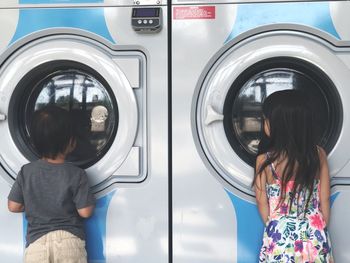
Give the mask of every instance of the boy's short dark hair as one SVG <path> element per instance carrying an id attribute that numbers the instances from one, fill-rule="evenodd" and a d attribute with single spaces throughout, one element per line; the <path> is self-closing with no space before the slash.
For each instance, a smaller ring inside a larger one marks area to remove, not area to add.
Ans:
<path id="1" fill-rule="evenodd" d="M 38 153 L 41 157 L 56 158 L 60 153 L 64 153 L 71 141 L 75 139 L 73 132 L 72 122 L 69 113 L 65 110 L 57 106 L 53 105 L 48 105 L 36 111 L 34 114 L 31 125 L 31 135 L 32 141 Z"/>

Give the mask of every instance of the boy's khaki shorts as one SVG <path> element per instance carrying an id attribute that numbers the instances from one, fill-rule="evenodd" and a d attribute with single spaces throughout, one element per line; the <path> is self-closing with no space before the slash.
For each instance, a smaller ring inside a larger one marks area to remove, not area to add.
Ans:
<path id="1" fill-rule="evenodd" d="M 50 232 L 43 236 L 31 244 L 26 248 L 25 253 L 24 262 L 27 263 L 87 263 L 87 254 L 85 248 L 85 241 L 84 241 L 70 233 L 62 230 Z"/>

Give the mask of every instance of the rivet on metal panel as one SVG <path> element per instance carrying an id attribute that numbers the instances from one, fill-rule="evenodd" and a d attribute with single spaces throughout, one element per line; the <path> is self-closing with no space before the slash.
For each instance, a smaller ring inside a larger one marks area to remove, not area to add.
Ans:
<path id="1" fill-rule="evenodd" d="M 134 5 L 160 5 L 162 4 L 162 0 L 134 0 Z"/>
<path id="2" fill-rule="evenodd" d="M 0 112 L 0 121 L 2 121 L 6 120 L 6 115 L 5 114 L 1 114 Z"/>

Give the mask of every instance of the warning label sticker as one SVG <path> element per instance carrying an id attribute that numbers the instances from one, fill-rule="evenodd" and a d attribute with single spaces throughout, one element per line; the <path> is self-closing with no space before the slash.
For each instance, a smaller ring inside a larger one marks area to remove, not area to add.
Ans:
<path id="1" fill-rule="evenodd" d="M 174 7 L 173 12 L 173 18 L 176 19 L 215 19 L 215 6 L 192 6 L 190 7 Z"/>

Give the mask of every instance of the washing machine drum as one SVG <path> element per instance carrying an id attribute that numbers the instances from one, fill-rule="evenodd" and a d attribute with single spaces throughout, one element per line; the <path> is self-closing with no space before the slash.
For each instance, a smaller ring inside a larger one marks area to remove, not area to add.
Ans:
<path id="1" fill-rule="evenodd" d="M 333 84 L 329 78 L 321 71 L 313 65 L 305 61 L 293 58 L 274 58 L 261 61 L 247 69 L 235 80 L 230 89 L 226 98 L 223 111 L 224 117 L 223 122 L 226 136 L 231 146 L 235 151 L 244 161 L 253 166 L 255 163 L 256 155 L 261 152 L 266 152 L 266 146 L 268 139 L 262 131 L 262 105 L 265 98 L 276 91 L 292 89 L 300 90 L 305 94 L 313 112 L 315 129 L 317 132 L 317 141 L 328 153 L 333 147 L 339 134 L 341 125 L 341 107 L 339 101 L 339 97 Z"/>
<path id="2" fill-rule="evenodd" d="M 342 155 L 340 151 L 334 151 L 343 128 L 343 106 L 339 92 L 339 86 L 334 85 L 335 81 L 342 86 L 346 84 L 346 72 L 341 72 L 344 68 L 342 63 L 332 51 L 323 44 L 291 34 L 287 36 L 277 36 L 270 35 L 246 41 L 232 47 L 213 58 L 213 62 L 197 84 L 198 95 L 194 114 L 196 119 L 195 128 L 198 135 L 197 146 L 202 153 L 203 159 L 214 170 L 214 174 L 225 184 L 231 186 L 247 194 L 253 195 L 251 184 L 254 174 L 255 159 L 258 153 L 266 151 L 267 137 L 263 137 L 262 126 L 262 105 L 265 98 L 276 91 L 291 89 L 301 90 L 308 99 L 313 110 L 318 142 L 328 153 L 333 152 L 336 159 L 334 169 L 344 166 L 347 161 Z"/>
<path id="3" fill-rule="evenodd" d="M 69 111 L 77 138 L 77 144 L 75 150 L 67 156 L 68 161 L 86 169 L 92 185 L 100 184 L 113 175 L 126 158 L 135 140 L 138 124 L 138 115 L 137 104 L 133 90 L 127 78 L 116 62 L 114 53 L 94 42 L 72 37 L 60 38 L 45 38 L 24 46 L 10 56 L 0 69 L 0 91 L 2 102 L 0 106 L 0 112 L 8 118 L 0 123 L 0 135 L 3 140 L 1 155 L 1 164 L 5 171 L 13 178 L 7 181 L 13 180 L 22 165 L 40 157 L 31 142 L 31 133 L 30 128 L 34 112 L 48 105 L 55 105 Z"/>
<path id="4" fill-rule="evenodd" d="M 30 127 L 34 112 L 48 105 L 55 105 L 64 109 L 70 113 L 74 127 L 74 131 L 77 137 L 77 143 L 73 152 L 68 155 L 67 160 L 76 164 L 84 168 L 91 166 L 95 163 L 103 156 L 110 146 L 114 138 L 117 131 L 118 121 L 118 107 L 109 85 L 101 75 L 93 69 L 81 63 L 70 61 L 60 61 L 57 60 L 42 64 L 28 72 L 20 81 L 17 86 L 10 102 L 9 119 L 9 127 L 16 145 L 29 160 L 37 159 L 39 156 L 31 143 Z"/>

